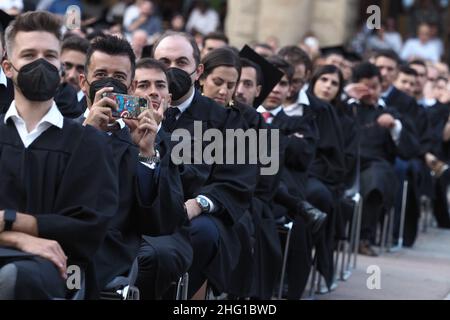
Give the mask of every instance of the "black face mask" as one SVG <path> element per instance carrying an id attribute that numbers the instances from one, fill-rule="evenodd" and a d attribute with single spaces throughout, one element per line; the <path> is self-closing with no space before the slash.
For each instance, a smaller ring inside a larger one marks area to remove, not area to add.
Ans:
<path id="1" fill-rule="evenodd" d="M 94 102 L 95 96 L 98 91 L 102 89 L 107 87 L 111 87 L 115 89 L 113 91 L 114 93 L 123 94 L 127 94 L 128 90 L 127 86 L 120 81 L 116 79 L 109 77 L 105 78 L 103 78 L 99 80 L 94 81 L 91 83 L 87 82 L 90 86 L 89 93 L 89 97 L 92 103 Z"/>
<path id="2" fill-rule="evenodd" d="M 192 75 L 197 71 L 195 71 L 190 74 L 185 71 L 181 69 L 172 67 L 167 69 L 168 80 L 169 84 L 169 91 L 172 97 L 172 101 L 178 101 L 188 93 L 191 88 L 192 84 L 191 75 Z"/>
<path id="3" fill-rule="evenodd" d="M 24 66 L 19 71 L 13 67 L 18 72 L 17 85 L 24 97 L 31 101 L 46 101 L 52 99 L 55 95 L 61 80 L 59 70 L 53 65 L 44 59 L 40 58 Z"/>

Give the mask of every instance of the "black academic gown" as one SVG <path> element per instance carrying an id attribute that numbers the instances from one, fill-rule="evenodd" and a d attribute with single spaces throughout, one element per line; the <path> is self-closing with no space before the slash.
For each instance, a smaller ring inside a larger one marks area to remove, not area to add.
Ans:
<path id="1" fill-rule="evenodd" d="M 186 219 L 181 183 L 178 170 L 170 160 L 170 155 L 167 151 L 167 141 L 159 141 L 162 159 L 157 173 L 138 162 L 138 147 L 131 141 L 130 130 L 126 127 L 113 133 L 109 138 L 113 153 L 116 167 L 118 171 L 119 197 L 119 207 L 110 224 L 105 240 L 95 256 L 95 266 L 98 271 L 98 289 L 102 289 L 117 276 L 127 275 L 132 264 L 137 255 L 141 242 L 142 235 L 156 236 L 172 234 Z M 83 116 L 79 121 L 84 121 Z"/>
<path id="2" fill-rule="evenodd" d="M 307 95 L 311 105 L 305 107 L 305 116 L 309 113 L 314 113 L 316 124 L 319 134 L 319 139 L 317 144 L 316 155 L 309 171 L 308 190 L 308 200 L 317 208 L 327 213 L 327 220 L 323 237 L 318 239 L 316 243 L 316 249 L 318 256 L 318 269 L 325 278 L 327 285 L 330 287 L 332 283 L 334 274 L 333 265 L 333 251 L 335 247 L 335 237 L 338 226 L 342 220 L 339 203 L 342 196 L 342 189 L 346 176 L 345 153 L 344 138 L 341 125 L 338 117 L 335 108 L 329 104 L 317 98 L 308 91 Z"/>
<path id="3" fill-rule="evenodd" d="M 12 82 L 13 81 L 8 78 L 7 79 L 7 86 L 0 85 L 0 114 L 2 114 L 6 113 L 11 104 L 14 99 L 14 87 Z"/>
<path id="4" fill-rule="evenodd" d="M 420 146 L 413 129 L 410 126 L 408 121 L 403 121 L 401 116 L 394 109 L 385 109 L 353 104 L 357 114 L 358 132 L 360 144 L 361 172 L 361 189 L 363 197 L 367 196 L 371 192 L 375 190 L 379 191 L 385 200 L 384 204 L 386 209 L 390 207 L 393 203 L 394 197 L 396 190 L 396 183 L 395 174 L 393 170 L 393 165 L 397 156 L 407 160 L 416 156 L 420 150 Z M 394 144 L 390 131 L 377 125 L 376 121 L 383 113 L 390 113 L 397 119 L 402 121 L 403 129 L 400 136 L 400 140 L 398 145 Z"/>
<path id="5" fill-rule="evenodd" d="M 273 198 L 280 180 L 280 172 L 274 175 L 262 175 L 258 172 L 258 181 L 251 203 L 249 210 L 251 217 L 251 223 L 241 224 L 241 230 L 240 234 L 241 244 L 241 252 L 238 264 L 234 271 L 228 293 L 240 297 L 250 297 L 262 299 L 269 299 L 273 296 L 274 289 L 279 279 L 279 274 L 282 256 L 280 242 L 277 230 L 276 222 L 273 215 L 270 204 Z M 265 122 L 261 115 L 252 107 L 239 103 L 235 103 L 235 109 L 239 111 L 246 122 L 249 129 L 254 130 L 270 130 L 270 128 Z M 270 133 L 267 140 L 268 146 L 270 146 L 271 138 Z M 253 239 L 249 243 L 248 238 Z M 280 157 L 278 153 L 275 157 Z M 277 159 L 279 164 L 281 159 Z"/>
<path id="6" fill-rule="evenodd" d="M 296 116 L 288 117 L 283 110 L 277 114 L 272 123 L 272 127 L 280 129 L 283 148 L 283 164 L 280 183 L 275 196 L 273 207 L 274 212 L 277 217 L 284 216 L 288 217 L 293 223 L 291 239 L 288 256 L 287 273 L 288 289 L 287 298 L 293 300 L 297 300 L 301 298 L 306 287 L 309 274 L 312 264 L 312 250 L 314 241 L 313 236 L 307 227 L 305 221 L 298 214 L 299 203 L 306 200 L 306 184 L 308 177 L 308 173 L 315 158 L 319 134 L 314 113 L 305 110 L 305 115 L 301 117 Z"/>
<path id="7" fill-rule="evenodd" d="M 394 87 L 385 99 L 386 104 L 391 108 L 396 109 L 402 116 L 405 121 L 410 121 L 416 132 L 417 138 L 420 144 L 420 149 L 418 155 L 413 159 L 409 161 L 408 166 L 407 178 L 409 183 L 408 192 L 408 199 L 406 207 L 404 238 L 405 245 L 412 246 L 417 235 L 418 224 L 420 216 L 420 199 L 422 195 L 432 196 L 432 182 L 429 168 L 426 165 L 424 160 L 425 154 L 431 151 L 432 147 L 432 129 L 430 125 L 429 119 L 424 108 L 419 105 L 414 98 Z M 398 190 L 401 195 L 402 186 Z M 394 234 L 399 233 L 396 228 Z M 398 197 L 396 202 L 400 201 L 400 197 Z M 400 208 L 399 202 L 396 208 Z"/>
<path id="8" fill-rule="evenodd" d="M 219 205 L 219 211 L 210 215 L 219 230 L 220 237 L 219 250 L 208 267 L 204 272 L 210 284 L 219 292 L 226 292 L 230 281 L 232 272 L 238 263 L 241 248 L 239 238 L 235 227 L 239 220 L 243 218 L 248 220 L 248 211 L 256 184 L 258 169 L 256 165 L 214 164 L 210 165 L 203 162 L 200 164 L 184 164 L 180 166 L 185 199 L 192 199 L 199 195 L 204 195 Z M 246 125 L 239 112 L 231 109 L 225 109 L 210 99 L 202 96 L 197 91 L 190 106 L 178 119 L 175 130 L 180 129 L 186 129 L 194 140 L 194 121 L 202 121 L 203 132 L 208 129 L 217 129 L 223 132 L 227 129 L 246 129 Z M 210 143 L 203 142 L 203 149 Z"/>
<path id="9" fill-rule="evenodd" d="M 51 127 L 38 137 L 26 150 L 12 120 L 4 124 L 4 116 L 0 116 L 0 207 L 13 209 L 36 217 L 38 226 L 39 237 L 58 241 L 68 258 L 68 265 L 77 265 L 86 271 L 86 279 L 94 279 L 97 275 L 91 261 L 105 237 L 108 225 L 117 210 L 118 198 L 117 170 L 114 164 L 111 148 L 104 136 L 89 126 L 85 128 L 71 120 L 65 119 L 63 129 Z"/>

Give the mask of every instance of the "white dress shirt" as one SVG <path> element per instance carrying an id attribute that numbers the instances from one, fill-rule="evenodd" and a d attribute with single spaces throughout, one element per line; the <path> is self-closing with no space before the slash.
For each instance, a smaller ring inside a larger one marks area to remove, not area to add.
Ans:
<path id="1" fill-rule="evenodd" d="M 189 98 L 181 104 L 177 106 L 171 106 L 173 107 L 177 107 L 180 111 L 176 118 L 177 120 L 181 117 L 182 113 L 184 113 L 190 106 L 194 98 L 196 92 L 194 89 L 193 91 Z"/>
<path id="2" fill-rule="evenodd" d="M 273 120 L 278 114 L 280 112 L 284 109 L 282 108 L 284 107 L 280 106 L 272 110 L 268 110 L 263 106 L 261 106 L 257 108 L 257 112 L 262 113 L 268 112 L 272 114 L 272 118 L 268 119 L 267 122 L 269 124 L 270 124 L 274 121 Z"/>
<path id="3" fill-rule="evenodd" d="M 8 119 L 12 119 L 15 125 L 21 139 L 25 147 L 28 148 L 38 137 L 52 126 L 62 129 L 63 128 L 64 118 L 54 102 L 52 106 L 31 132 L 28 132 L 25 122 L 18 112 L 14 100 L 10 107 L 5 115 L 4 122 L 6 124 Z"/>
<path id="4" fill-rule="evenodd" d="M 299 116 L 303 116 L 304 114 L 304 106 L 310 106 L 310 102 L 305 89 L 302 89 L 299 93 L 298 99 L 297 102 L 291 105 L 284 107 L 284 111 L 288 116 L 292 117 Z"/>
<path id="5" fill-rule="evenodd" d="M 0 65 L 0 85 L 5 85 L 3 86 L 7 87 L 7 79 L 5 73 L 4 73 L 2 68 Z"/>

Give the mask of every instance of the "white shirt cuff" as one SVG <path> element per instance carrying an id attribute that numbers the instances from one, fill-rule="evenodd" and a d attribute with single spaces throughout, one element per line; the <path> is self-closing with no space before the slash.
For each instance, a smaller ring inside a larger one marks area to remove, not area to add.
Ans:
<path id="1" fill-rule="evenodd" d="M 391 135 L 394 142 L 397 146 L 399 144 L 400 140 L 401 133 L 403 128 L 402 124 L 400 120 L 396 119 L 395 121 L 395 125 L 391 130 Z"/>

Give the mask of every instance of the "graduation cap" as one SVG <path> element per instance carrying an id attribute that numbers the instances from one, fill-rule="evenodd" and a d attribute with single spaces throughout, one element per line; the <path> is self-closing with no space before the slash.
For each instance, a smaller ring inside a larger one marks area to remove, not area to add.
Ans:
<path id="1" fill-rule="evenodd" d="M 3 10 L 0 10 L 0 31 L 3 32 L 5 31 L 8 26 L 15 18 L 15 17 L 8 14 Z"/>
<path id="2" fill-rule="evenodd" d="M 272 90 L 278 83 L 282 79 L 284 75 L 279 69 L 274 66 L 263 57 L 257 53 L 251 48 L 247 45 L 245 45 L 239 54 L 241 58 L 246 58 L 255 63 L 259 65 L 262 71 L 264 79 L 261 92 L 259 96 L 255 99 L 254 106 L 259 107 L 264 101 L 268 96 Z"/>

